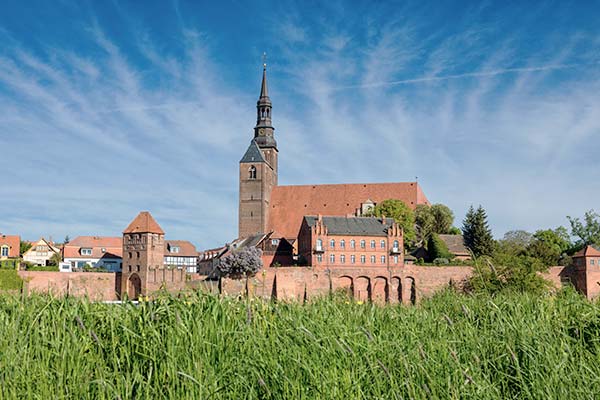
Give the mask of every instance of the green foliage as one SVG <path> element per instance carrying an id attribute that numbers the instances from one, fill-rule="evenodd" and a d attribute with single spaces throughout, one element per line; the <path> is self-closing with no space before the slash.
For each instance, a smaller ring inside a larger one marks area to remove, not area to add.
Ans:
<path id="1" fill-rule="evenodd" d="M 594 399 L 600 391 L 600 307 L 567 289 L 554 298 L 502 293 L 492 298 L 484 295 L 462 296 L 448 289 L 417 306 L 379 307 L 367 304 L 360 305 L 340 293 L 331 300 L 318 300 L 304 305 L 284 302 L 238 301 L 198 293 L 188 298 L 166 297 L 136 305 L 91 303 L 73 298 L 58 300 L 47 297 L 0 296 L 0 352 L 2 363 L 0 370 L 0 399 L 11 399 L 297 399 Z"/>
<path id="2" fill-rule="evenodd" d="M 406 247 L 412 245 L 416 238 L 415 229 L 415 217 L 414 213 L 403 201 L 396 199 L 387 199 L 377 204 L 374 209 L 367 213 L 366 216 L 371 216 L 393 218 L 403 230 L 404 234 L 404 243 Z"/>
<path id="3" fill-rule="evenodd" d="M 521 255 L 525 253 L 533 238 L 532 234 L 526 231 L 522 230 L 515 230 L 507 232 L 502 239 L 497 242 L 497 251 L 501 253 L 512 255 Z"/>
<path id="4" fill-rule="evenodd" d="M 450 233 L 454 219 L 453 212 L 446 206 L 442 204 L 435 204 L 431 206 L 425 205 L 418 205 L 415 211 L 416 239 L 418 245 L 427 245 L 432 234 L 446 234 Z"/>
<path id="5" fill-rule="evenodd" d="M 435 233 L 430 236 L 428 247 L 428 252 L 430 259 L 434 260 L 437 259 L 443 259 L 450 260 L 454 258 L 453 254 L 449 251 L 444 241 L 441 240 L 438 234 Z"/>
<path id="6" fill-rule="evenodd" d="M 527 256 L 518 256 L 507 254 L 495 254 L 494 258 L 482 257 L 475 262 L 473 275 L 469 280 L 469 288 L 475 292 L 484 292 L 490 294 L 495 294 L 506 291 L 539 295 L 547 292 L 550 287 L 550 283 L 541 277 L 539 273 L 544 271 L 548 268 L 538 259 Z"/>
<path id="7" fill-rule="evenodd" d="M 592 210 L 590 210 L 584 214 L 583 222 L 578 218 L 567 217 L 571 225 L 571 234 L 579 238 L 578 243 L 580 246 L 591 245 L 600 245 L 600 215 Z"/>
<path id="8" fill-rule="evenodd" d="M 19 260 L 15 259 L 8 259 L 6 260 L 0 260 L 0 269 L 16 269 L 19 263 Z"/>
<path id="9" fill-rule="evenodd" d="M 0 270 L 0 290 L 20 290 L 22 286 L 23 282 L 16 270 L 6 270 L 2 269 L 4 270 Z"/>
<path id="10" fill-rule="evenodd" d="M 449 230 L 448 234 L 457 235 L 462 235 L 462 233 L 461 229 L 454 226 L 452 226 Z"/>
<path id="11" fill-rule="evenodd" d="M 30 264 L 26 266 L 26 270 L 29 271 L 51 271 L 49 272 L 55 271 L 59 271 L 59 267 L 55 265 L 43 266 L 36 265 L 32 264 Z"/>
<path id="12" fill-rule="evenodd" d="M 463 222 L 463 228 L 462 228 L 465 246 L 472 251 L 475 256 L 491 255 L 493 252 L 495 244 L 491 231 L 488 225 L 486 212 L 481 205 L 475 211 L 473 206 L 470 207 Z"/>
<path id="13" fill-rule="evenodd" d="M 68 244 L 70 241 L 70 239 L 69 235 L 66 235 L 64 239 L 63 244 Z"/>
<path id="14" fill-rule="evenodd" d="M 566 252 L 570 249 L 572 245 L 568 234 L 566 228 L 561 226 L 556 229 L 539 230 L 533 235 L 533 239 L 527 248 L 526 254 L 530 256 L 538 259 L 547 266 L 560 265 Z"/>
<path id="15" fill-rule="evenodd" d="M 29 250 L 32 246 L 32 244 L 28 242 L 21 241 L 20 244 L 20 255 L 22 255 Z"/>
<path id="16" fill-rule="evenodd" d="M 58 267 L 60 263 L 61 261 L 62 263 L 62 256 L 60 252 L 58 253 L 54 253 L 51 257 L 48 263 L 50 265 L 48 266 L 53 266 Z"/>

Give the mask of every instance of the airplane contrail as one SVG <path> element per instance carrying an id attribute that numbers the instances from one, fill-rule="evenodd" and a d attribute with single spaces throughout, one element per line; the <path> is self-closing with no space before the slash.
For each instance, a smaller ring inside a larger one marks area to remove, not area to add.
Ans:
<path id="1" fill-rule="evenodd" d="M 434 76 L 383 82 L 377 82 L 355 85 L 343 86 L 332 89 L 335 90 L 340 90 L 362 88 L 371 88 L 410 84 L 448 80 L 475 77 L 484 77 L 523 72 L 530 72 L 567 69 L 600 64 L 600 60 L 596 62 L 575 64 L 560 64 L 531 67 L 508 68 L 496 70 L 476 72 L 458 74 L 441 76 Z"/>

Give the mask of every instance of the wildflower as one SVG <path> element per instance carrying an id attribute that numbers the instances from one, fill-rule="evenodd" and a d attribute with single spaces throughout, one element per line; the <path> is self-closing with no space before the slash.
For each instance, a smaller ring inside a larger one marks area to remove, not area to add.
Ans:
<path id="1" fill-rule="evenodd" d="M 360 305 L 364 304 L 364 302 L 362 301 L 357 301 L 357 304 Z"/>

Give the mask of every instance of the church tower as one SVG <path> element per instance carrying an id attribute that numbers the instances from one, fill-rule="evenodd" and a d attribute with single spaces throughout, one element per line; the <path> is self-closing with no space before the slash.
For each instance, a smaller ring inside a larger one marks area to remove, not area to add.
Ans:
<path id="1" fill-rule="evenodd" d="M 257 105 L 257 121 L 254 130 L 254 137 L 239 164 L 239 225 L 238 236 L 243 237 L 260 233 L 266 233 L 271 190 L 277 185 L 278 165 L 278 151 L 271 119 L 272 104 L 268 94 L 266 64 L 263 64 L 263 72 L 261 90 Z"/>

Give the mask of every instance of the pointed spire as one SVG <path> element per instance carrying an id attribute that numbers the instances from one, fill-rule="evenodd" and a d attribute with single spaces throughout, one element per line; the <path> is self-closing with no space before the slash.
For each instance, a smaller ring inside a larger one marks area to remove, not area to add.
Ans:
<path id="1" fill-rule="evenodd" d="M 267 80 L 266 69 L 267 65 L 266 60 L 266 53 L 267 52 L 263 53 L 263 72 L 261 90 L 259 98 L 269 97 L 268 96 Z"/>

